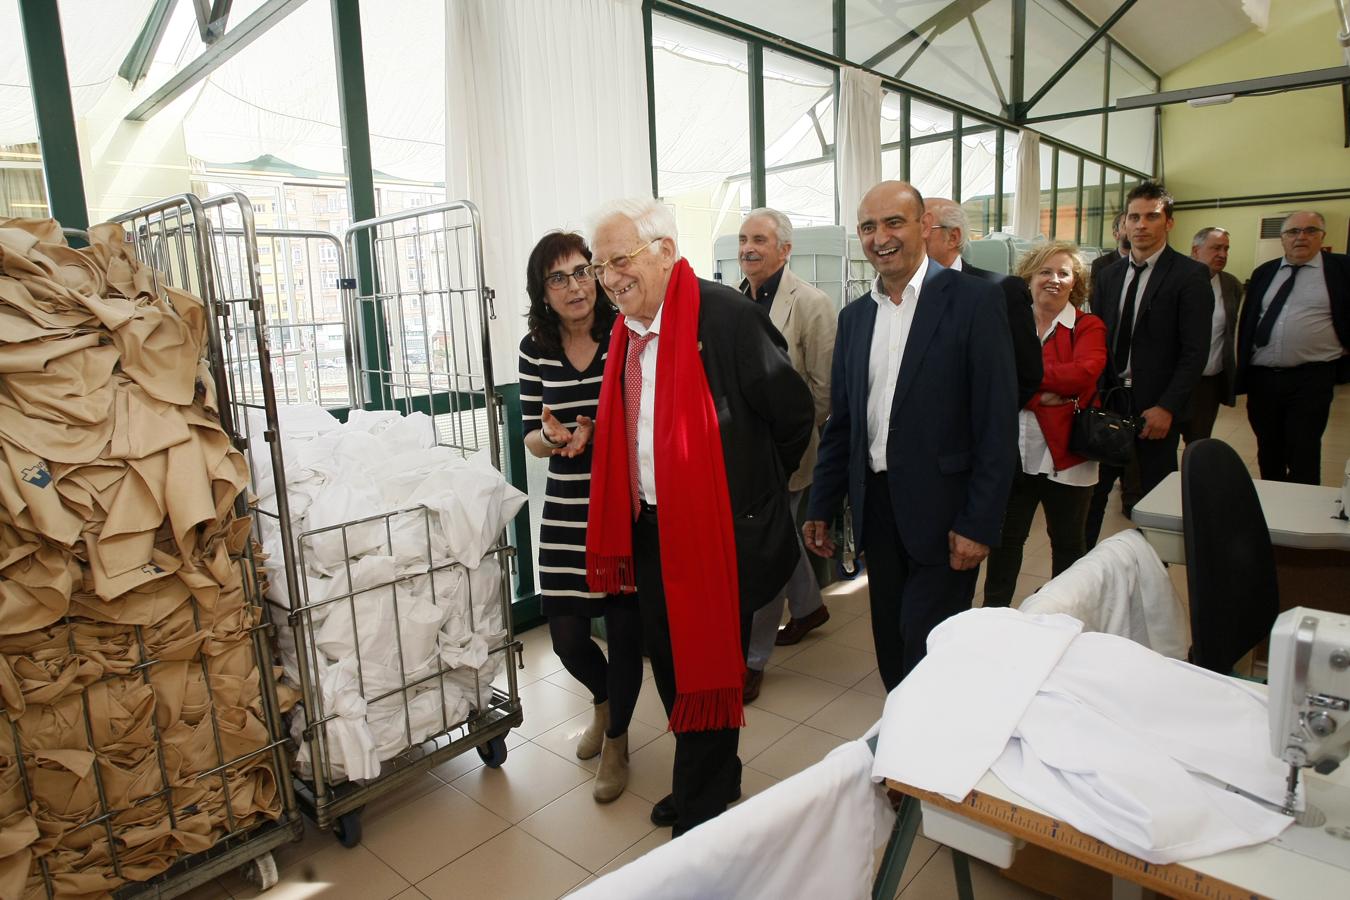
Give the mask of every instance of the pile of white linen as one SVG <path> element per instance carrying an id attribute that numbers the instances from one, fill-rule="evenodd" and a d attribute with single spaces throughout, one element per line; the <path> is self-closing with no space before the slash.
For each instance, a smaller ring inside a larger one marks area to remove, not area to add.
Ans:
<path id="1" fill-rule="evenodd" d="M 1025 799 L 1088 834 L 1154 864 L 1176 862 L 1263 842 L 1277 836 L 1293 820 L 1225 786 L 1278 805 L 1283 801 L 1285 768 L 1269 751 L 1266 697 L 1248 685 L 1161 655 L 1130 640 L 1110 634 L 1082 633 L 1082 622 L 1066 615 L 1031 615 L 1007 608 L 970 610 L 948 620 L 930 633 L 927 658 L 887 697 L 872 777 L 890 778 L 961 801 L 988 770 Z"/>
<path id="2" fill-rule="evenodd" d="M 320 707 L 307 720 L 337 716 L 325 725 L 328 781 L 377 777 L 383 761 L 456 724 L 491 702 L 491 682 L 503 665 L 504 653 L 490 653 L 505 641 L 500 564 L 491 550 L 505 526 L 526 500 L 481 453 L 466 460 L 456 450 L 436 445 L 432 418 L 420 413 L 352 411 L 345 425 L 317 406 L 279 407 L 287 500 L 301 585 L 301 626 L 322 695 Z M 290 609 L 280 532 L 274 519 L 258 516 L 269 574 L 269 599 L 279 608 Z M 259 509 L 276 514 L 278 505 L 270 458 L 255 453 L 255 487 Z M 279 622 L 278 643 L 286 675 L 298 682 L 298 657 L 291 628 Z M 301 747 L 297 761 L 303 775 L 313 774 L 313 746 L 302 739 L 304 714 L 295 715 L 291 728 Z M 254 435 L 263 431 L 260 417 L 251 423 Z"/>

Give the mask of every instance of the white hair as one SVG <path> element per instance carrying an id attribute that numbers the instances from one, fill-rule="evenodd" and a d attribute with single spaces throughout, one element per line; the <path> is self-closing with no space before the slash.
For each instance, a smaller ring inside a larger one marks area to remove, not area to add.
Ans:
<path id="1" fill-rule="evenodd" d="M 677 224 L 673 209 L 659 200 L 648 197 L 633 197 L 614 200 L 603 205 L 592 215 L 590 231 L 593 245 L 596 231 L 609 221 L 618 218 L 625 218 L 636 228 L 639 238 L 646 242 L 669 238 L 675 246 L 676 257 L 679 258 Z"/>
<path id="2" fill-rule="evenodd" d="M 968 252 L 971 244 L 969 221 L 963 208 L 958 204 L 945 198 L 930 198 L 929 202 L 930 206 L 940 199 L 945 201 L 937 204 L 934 224 L 950 229 L 960 228 L 962 237 L 960 253 L 964 254 Z"/>
<path id="3" fill-rule="evenodd" d="M 780 245 L 791 243 L 793 236 L 793 225 L 787 216 L 778 210 L 764 207 L 751 210 L 745 217 L 747 221 L 752 218 L 760 216 L 766 217 L 773 221 L 777 240 Z"/>
<path id="4" fill-rule="evenodd" d="M 1286 229 L 1290 220 L 1295 216 L 1300 215 L 1312 215 L 1318 220 L 1319 226 L 1324 232 L 1326 228 L 1326 222 L 1324 216 L 1320 213 L 1310 210 L 1297 210 L 1287 215 L 1282 222 L 1281 231 Z"/>
<path id="5" fill-rule="evenodd" d="M 1202 229 L 1195 234 L 1192 241 L 1192 249 L 1195 250 L 1200 248 L 1208 240 L 1210 236 L 1216 234 L 1225 236 L 1229 236 L 1230 232 L 1228 230 L 1218 226 L 1209 226 Z"/>

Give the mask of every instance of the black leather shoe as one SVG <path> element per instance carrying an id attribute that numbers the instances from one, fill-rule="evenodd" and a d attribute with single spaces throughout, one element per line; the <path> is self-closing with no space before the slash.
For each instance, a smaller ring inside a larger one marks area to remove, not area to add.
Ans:
<path id="1" fill-rule="evenodd" d="M 824 605 L 801 619 L 790 619 L 786 625 L 780 627 L 776 636 L 775 645 L 780 646 L 789 646 L 798 643 L 812 630 L 826 623 L 830 617 L 828 610 Z"/>
<path id="2" fill-rule="evenodd" d="M 672 794 L 668 794 L 653 806 L 650 816 L 651 822 L 658 827 L 671 827 L 675 825 L 678 817 Z"/>
<path id="3" fill-rule="evenodd" d="M 764 673 L 762 670 L 758 670 L 747 668 L 743 685 L 743 704 L 749 704 L 754 702 L 760 694 Z"/>

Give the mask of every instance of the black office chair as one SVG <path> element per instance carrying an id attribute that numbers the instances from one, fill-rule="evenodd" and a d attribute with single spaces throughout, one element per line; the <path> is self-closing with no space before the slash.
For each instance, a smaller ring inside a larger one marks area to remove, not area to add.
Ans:
<path id="1" fill-rule="evenodd" d="M 1272 544 L 1260 502 L 1245 464 L 1232 448 L 1218 439 L 1205 439 L 1187 445 L 1182 458 L 1181 483 L 1184 534 L 1192 636 L 1191 663 L 1225 675 L 1250 650 L 1267 637 L 1279 612 L 1277 578 Z"/>

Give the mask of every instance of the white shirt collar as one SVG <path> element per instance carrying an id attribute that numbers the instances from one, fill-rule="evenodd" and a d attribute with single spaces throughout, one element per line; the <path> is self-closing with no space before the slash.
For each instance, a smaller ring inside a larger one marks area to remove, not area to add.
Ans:
<path id="1" fill-rule="evenodd" d="M 1302 265 L 1309 267 L 1321 268 L 1322 258 L 1323 254 L 1320 250 L 1312 259 Z M 1281 268 L 1288 267 L 1295 265 L 1286 258 L 1281 258 Z"/>
<path id="2" fill-rule="evenodd" d="M 1167 248 L 1166 241 L 1162 246 L 1152 255 L 1145 259 L 1143 265 L 1150 269 L 1154 267 L 1158 259 Z M 1130 261 L 1132 265 L 1138 265 L 1134 260 L 1132 254 L 1127 257 Z"/>
<path id="3" fill-rule="evenodd" d="M 925 255 L 921 260 L 920 264 L 911 279 L 902 293 L 902 302 L 905 298 L 905 293 L 910 293 L 913 300 L 917 301 L 929 266 L 929 258 Z M 874 279 L 871 292 L 874 300 L 877 304 L 890 303 L 892 298 L 884 292 L 882 280 L 879 274 Z"/>
<path id="4" fill-rule="evenodd" d="M 953 261 L 951 265 L 946 267 L 956 271 L 963 271 L 963 259 L 959 254 Z"/>
<path id="5" fill-rule="evenodd" d="M 1052 324 L 1062 326 L 1071 330 L 1075 325 L 1078 312 L 1071 302 L 1066 304 L 1064 308 L 1057 316 Z"/>
<path id="6" fill-rule="evenodd" d="M 643 337 L 650 333 L 659 336 L 661 319 L 664 307 L 664 301 L 649 326 L 644 327 L 636 319 L 629 317 L 625 317 L 624 322 L 627 327 L 638 337 Z"/>

